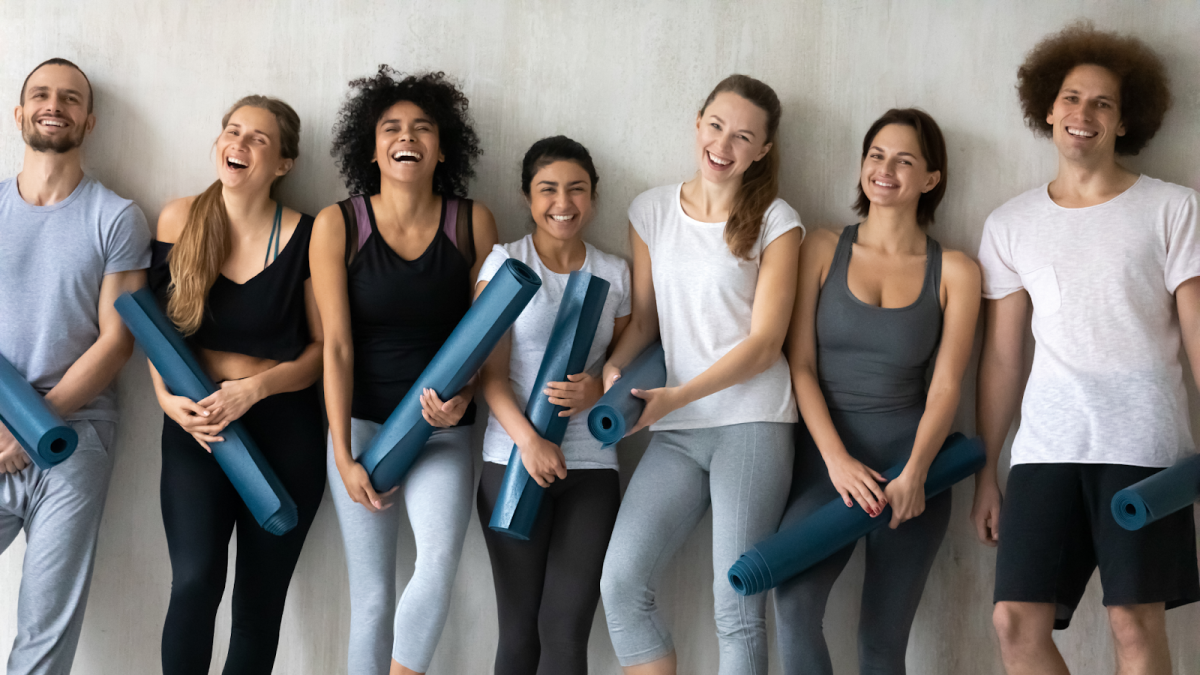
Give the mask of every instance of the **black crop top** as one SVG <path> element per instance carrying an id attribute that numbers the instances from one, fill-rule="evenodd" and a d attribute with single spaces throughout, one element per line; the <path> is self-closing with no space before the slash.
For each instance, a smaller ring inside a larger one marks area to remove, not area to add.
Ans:
<path id="1" fill-rule="evenodd" d="M 238 284 L 219 274 L 206 299 L 203 318 L 199 329 L 187 339 L 191 345 L 215 351 L 230 352 L 279 361 L 291 361 L 298 357 L 311 341 L 305 305 L 304 283 L 309 277 L 309 249 L 313 220 L 310 216 L 304 214 L 288 242 L 271 264 L 243 284 Z M 168 258 L 174 244 L 152 241 L 152 259 L 148 274 L 148 283 L 165 313 L 171 276 Z"/>
<path id="2" fill-rule="evenodd" d="M 443 198 L 442 223 L 428 248 L 414 260 L 405 260 L 388 245 L 377 229 L 373 211 L 367 198 L 366 209 L 370 224 L 370 233 L 347 270 L 348 293 L 354 349 L 354 389 L 352 403 L 352 417 L 383 423 L 416 381 L 471 305 L 470 265 L 445 231 L 446 202 Z M 471 402 L 458 425 L 473 425 L 476 406 Z"/>

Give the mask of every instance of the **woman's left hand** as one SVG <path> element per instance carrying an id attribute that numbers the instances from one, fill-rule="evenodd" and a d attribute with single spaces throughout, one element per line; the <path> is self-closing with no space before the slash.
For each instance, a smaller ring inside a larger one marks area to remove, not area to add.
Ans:
<path id="1" fill-rule="evenodd" d="M 265 397 L 254 377 L 236 380 L 227 380 L 221 383 L 217 391 L 196 403 L 210 411 L 210 415 L 206 422 L 210 425 L 219 425 L 223 427 L 239 419 L 255 404 Z"/>
<path id="2" fill-rule="evenodd" d="M 922 514 L 925 509 L 924 477 L 915 475 L 915 473 L 906 468 L 898 477 L 887 483 L 884 489 L 889 504 L 892 510 L 892 517 L 889 527 L 894 530 L 902 523 Z"/>
<path id="3" fill-rule="evenodd" d="M 646 407 L 636 423 L 625 435 L 628 436 L 655 423 L 668 414 L 686 405 L 687 401 L 683 400 L 679 387 L 663 387 L 648 390 L 632 389 L 630 394 L 646 401 Z"/>
<path id="4" fill-rule="evenodd" d="M 543 391 L 551 404 L 562 407 L 567 409 L 558 413 L 558 417 L 569 417 L 592 407 L 603 395 L 603 388 L 600 380 L 585 372 L 567 375 L 567 382 L 548 382 L 546 387 Z"/>
<path id="5" fill-rule="evenodd" d="M 427 388 L 422 391 L 420 399 L 422 406 L 422 415 L 426 422 L 436 427 L 445 428 L 453 427 L 458 424 L 465 412 L 469 403 L 469 399 L 460 393 L 444 403 L 432 388 Z"/>

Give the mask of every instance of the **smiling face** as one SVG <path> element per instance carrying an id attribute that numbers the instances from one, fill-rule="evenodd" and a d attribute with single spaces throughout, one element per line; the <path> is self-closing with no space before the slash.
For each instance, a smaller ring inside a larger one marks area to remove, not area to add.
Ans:
<path id="1" fill-rule="evenodd" d="M 262 108 L 245 105 L 233 111 L 216 143 L 216 157 L 218 177 L 226 188 L 254 190 L 269 189 L 272 183 L 291 169 L 294 160 L 282 157 L 279 124 L 274 114 Z"/>
<path id="2" fill-rule="evenodd" d="M 378 164 L 382 178 L 404 183 L 417 182 L 432 182 L 437 164 L 445 159 L 440 150 L 440 139 L 437 125 L 429 115 L 413 102 L 403 101 L 393 105 L 382 114 L 376 125 L 376 148 L 373 160 Z"/>
<path id="3" fill-rule="evenodd" d="M 735 93 L 726 91 L 719 93 L 697 118 L 697 159 L 702 177 L 710 182 L 719 183 L 731 180 L 739 180 L 755 161 L 762 159 L 770 149 L 771 145 L 768 141 L 768 113 L 751 102 Z"/>
<path id="4" fill-rule="evenodd" d="M 531 181 L 528 199 L 532 217 L 538 229 L 556 239 L 566 241 L 576 238 L 591 220 L 594 206 L 591 181 L 587 170 L 574 161 L 560 160 L 551 163 L 538 170 Z"/>
<path id="5" fill-rule="evenodd" d="M 910 207 L 915 211 L 921 195 L 933 189 L 940 179 L 940 171 L 927 171 L 927 162 L 922 153 L 919 139 L 915 128 L 904 124 L 887 124 L 876 134 L 861 165 L 860 178 L 862 189 L 873 207 Z"/>
<path id="6" fill-rule="evenodd" d="M 1114 155 L 1116 138 L 1125 135 L 1125 128 L 1121 118 L 1120 105 L 1121 82 L 1115 74 L 1101 66 L 1086 64 L 1074 67 L 1066 76 L 1045 121 L 1053 127 L 1053 139 L 1062 157 L 1071 160 L 1086 160 L 1090 158 L 1110 158 Z"/>
<path id="7" fill-rule="evenodd" d="M 23 95 L 23 104 L 14 109 L 15 118 L 26 144 L 33 150 L 39 152 L 66 153 L 78 148 L 95 125 L 95 116 L 88 113 L 88 97 L 90 88 L 84 76 L 77 69 L 62 65 L 45 65 L 29 76 Z"/>

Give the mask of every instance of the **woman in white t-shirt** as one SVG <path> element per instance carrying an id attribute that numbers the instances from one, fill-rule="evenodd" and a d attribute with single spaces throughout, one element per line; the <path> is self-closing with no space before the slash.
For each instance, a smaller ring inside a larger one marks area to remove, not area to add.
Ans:
<path id="1" fill-rule="evenodd" d="M 733 75 L 722 81 L 707 98 L 695 121 L 698 174 L 688 182 L 651 189 L 636 198 L 629 210 L 633 256 L 633 309 L 631 323 L 605 366 L 604 381 L 608 387 L 633 358 L 656 339 L 663 341 L 667 370 L 666 387 L 633 391 L 648 404 L 630 434 L 648 426 L 655 432 L 626 492 L 605 562 L 601 586 L 613 648 L 627 673 L 675 673 L 675 656 L 669 632 L 656 607 L 657 588 L 667 563 L 712 503 L 715 613 L 722 675 L 766 673 L 765 596 L 739 597 L 726 580 L 726 571 L 745 550 L 776 530 L 788 496 L 797 410 L 782 349 L 795 294 L 799 248 L 804 233 L 796 212 L 777 197 L 779 154 L 775 140 L 781 114 L 778 98 L 768 85 L 747 76 Z"/>
<path id="2" fill-rule="evenodd" d="M 593 215 L 598 177 L 591 157 L 585 147 L 565 136 L 538 140 L 526 154 L 522 166 L 522 190 L 529 204 L 536 231 L 512 243 L 495 246 L 480 270 L 476 291 L 480 293 L 508 257 L 529 264 L 544 283 L 482 369 L 482 389 L 490 410 L 484 441 L 484 465 L 478 495 L 478 511 L 492 565 L 500 629 L 495 675 L 531 675 L 535 673 L 586 675 L 588 639 L 599 597 L 600 571 L 620 502 L 616 449 L 603 447 L 587 432 L 586 413 L 602 395 L 601 369 L 609 352 L 630 321 L 630 274 L 625 260 L 598 250 L 581 238 Z M 584 372 L 567 376 L 568 382 L 550 382 L 545 394 L 571 418 L 560 446 L 543 439 L 524 415 L 569 277 L 577 269 L 609 281 L 610 287 Z M 529 540 L 523 542 L 491 531 L 489 525 L 514 443 L 530 476 L 547 489 Z"/>

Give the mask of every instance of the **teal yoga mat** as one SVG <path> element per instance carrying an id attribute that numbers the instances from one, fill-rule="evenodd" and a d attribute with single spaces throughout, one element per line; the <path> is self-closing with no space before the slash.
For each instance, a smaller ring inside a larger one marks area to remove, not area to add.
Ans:
<path id="1" fill-rule="evenodd" d="M 746 552 L 729 570 L 728 579 L 733 588 L 741 595 L 751 595 L 771 589 L 799 574 L 879 527 L 886 527 L 891 519 L 891 508 L 886 506 L 879 516 L 872 518 L 857 504 L 849 507 L 838 497 L 794 525 L 773 535 Z M 968 438 L 959 432 L 949 436 L 929 468 L 925 485 L 926 498 L 930 498 L 950 488 L 955 483 L 979 471 L 985 465 L 986 457 L 982 441 L 978 438 Z M 885 478 L 892 479 L 898 476 L 904 467 L 903 462 L 884 473 Z"/>
<path id="2" fill-rule="evenodd" d="M 540 436 L 556 445 L 561 443 L 570 419 L 559 415 L 565 408 L 551 404 L 543 391 L 549 382 L 565 381 L 568 374 L 576 374 L 584 371 L 610 285 L 608 281 L 586 272 L 575 271 L 570 274 L 538 373 L 524 413 Z M 489 525 L 491 529 L 517 539 L 527 540 L 535 522 L 544 490 L 531 477 L 525 468 L 518 447 L 514 444 Z"/>
<path id="3" fill-rule="evenodd" d="M 201 367 L 174 326 L 159 309 L 154 294 L 145 287 L 134 293 L 125 293 L 116 300 L 115 307 L 172 394 L 200 401 L 218 389 Z M 271 534 L 282 535 L 293 529 L 299 520 L 296 505 L 241 423 L 235 420 L 220 433 L 225 441 L 211 444 L 212 454 L 260 526 Z"/>
<path id="4" fill-rule="evenodd" d="M 421 393 L 425 388 L 433 388 L 442 400 L 448 400 L 458 393 L 482 365 L 497 343 L 523 310 L 541 285 L 541 279 L 525 264 L 510 258 L 502 265 L 379 431 L 359 460 L 370 476 L 372 486 L 378 491 L 386 491 L 399 484 L 419 455 L 434 429 L 422 416 Z"/>
<path id="5" fill-rule="evenodd" d="M 1173 466 L 1157 473 L 1116 493 L 1111 502 L 1111 512 L 1117 523 L 1126 530 L 1137 530 L 1166 516 L 1190 506 L 1200 497 L 1200 455 L 1192 455 L 1180 461 Z"/>
<path id="6" fill-rule="evenodd" d="M 588 417 L 588 426 L 592 436 L 606 446 L 614 444 L 625 436 L 627 429 L 636 423 L 645 408 L 645 401 L 632 395 L 631 389 L 648 390 L 665 386 L 666 378 L 665 354 L 661 342 L 656 341 L 635 358 L 622 372 L 620 377 L 593 408 Z"/>
<path id="7" fill-rule="evenodd" d="M 26 380 L 7 359 L 0 356 L 0 420 L 9 430 L 37 467 L 46 470 L 68 458 L 75 451 L 78 441 L 77 433 L 69 426 L 46 404 L 44 399 Z"/>

